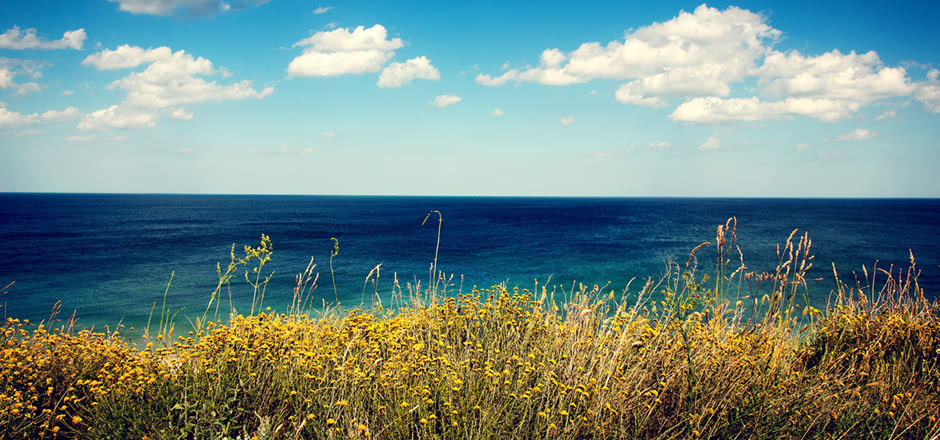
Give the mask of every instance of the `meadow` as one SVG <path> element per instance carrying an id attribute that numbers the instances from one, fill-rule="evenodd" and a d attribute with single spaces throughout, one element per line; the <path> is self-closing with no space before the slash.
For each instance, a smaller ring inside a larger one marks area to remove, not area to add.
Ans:
<path id="1" fill-rule="evenodd" d="M 568 439 L 807 438 L 940 439 L 940 303 L 925 298 L 913 255 L 907 268 L 864 268 L 862 276 L 843 283 L 833 264 L 834 288 L 827 307 L 818 309 L 805 302 L 806 272 L 814 264 L 809 234 L 793 232 L 778 245 L 776 271 L 749 271 L 736 244 L 736 220 L 718 226 L 715 239 L 694 248 L 687 258 L 668 262 L 666 275 L 636 281 L 625 288 L 593 285 L 469 286 L 437 269 L 437 254 L 425 280 L 402 284 L 395 275 L 387 288 L 380 282 L 381 264 L 365 277 L 359 307 L 338 305 L 335 283 L 320 276 L 313 261 L 297 277 L 290 308 L 278 311 L 265 306 L 266 287 L 273 246 L 269 237 L 236 253 L 233 245 L 229 263 L 218 267 L 219 284 L 198 316 L 181 319 L 165 301 L 154 303 L 151 323 L 133 338 L 120 331 L 94 332 L 74 326 L 74 317 L 37 323 L 7 318 L 0 360 L 0 439 L 41 438 L 144 439 L 448 438 L 452 439 L 535 438 Z M 231 305 L 231 288 L 253 292 L 251 308 L 239 311 Z"/>

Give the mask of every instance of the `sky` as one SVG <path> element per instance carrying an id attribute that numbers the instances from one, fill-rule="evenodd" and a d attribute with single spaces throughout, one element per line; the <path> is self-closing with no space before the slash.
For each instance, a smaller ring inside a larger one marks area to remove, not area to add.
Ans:
<path id="1" fill-rule="evenodd" d="M 7 1 L 0 8 L 0 192 L 54 192 L 529 196 L 754 197 L 940 197 L 940 52 L 940 2 L 907 2 L 902 6 L 884 2 L 588 2 L 394 2 L 254 0 L 157 0 Z"/>

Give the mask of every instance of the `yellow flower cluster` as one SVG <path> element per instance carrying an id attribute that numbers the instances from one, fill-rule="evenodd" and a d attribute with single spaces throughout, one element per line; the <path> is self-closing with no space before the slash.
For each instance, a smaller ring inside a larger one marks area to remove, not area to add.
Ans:
<path id="1" fill-rule="evenodd" d="M 753 299 L 706 286 L 707 278 L 696 279 L 692 268 L 660 283 L 647 283 L 638 299 L 616 294 L 605 286 L 579 286 L 557 295 L 543 287 L 532 291 L 500 285 L 464 293 L 424 291 L 392 311 L 377 305 L 372 310 L 327 308 L 306 314 L 269 312 L 232 315 L 217 322 L 197 320 L 192 331 L 178 336 L 161 312 L 159 331 L 133 344 L 121 335 L 50 329 L 10 318 L 3 325 L 4 339 L 0 356 L 0 439 L 41 438 L 428 438 L 461 439 L 550 437 L 554 439 L 723 438 L 776 437 L 780 438 L 856 438 L 860 426 L 872 437 L 911 434 L 911 439 L 940 437 L 940 322 L 937 303 L 900 295 L 874 302 L 841 287 L 831 309 L 810 309 L 799 319 L 792 289 L 806 277 L 794 256 L 810 260 L 803 241 L 793 246 L 789 239 L 782 253 L 792 257 L 773 274 L 744 273 L 737 280 L 774 284 L 763 300 Z M 265 235 L 259 248 L 246 248 L 246 256 L 265 262 L 270 258 L 270 241 Z M 722 247 L 734 242 L 734 232 L 730 222 L 718 233 Z M 254 287 L 259 311 L 265 284 L 259 275 L 247 281 Z M 726 287 L 736 275 L 719 267 L 716 278 Z M 220 272 L 220 287 L 235 271 Z"/>
<path id="2" fill-rule="evenodd" d="M 128 394 L 146 395 L 153 384 L 164 376 L 148 352 L 138 354 L 117 334 L 92 333 L 86 329 L 73 333 L 40 325 L 30 331 L 26 329 L 32 326 L 27 320 L 8 319 L 3 326 L 4 341 L 0 353 L 0 439 L 57 437 L 83 429 L 83 416 L 98 405 L 102 399 L 124 399 Z"/>

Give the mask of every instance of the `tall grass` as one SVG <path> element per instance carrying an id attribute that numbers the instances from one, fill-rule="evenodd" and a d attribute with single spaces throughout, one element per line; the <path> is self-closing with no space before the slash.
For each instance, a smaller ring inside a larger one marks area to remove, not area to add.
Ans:
<path id="1" fill-rule="evenodd" d="M 817 310 L 804 301 L 808 270 L 812 264 L 810 236 L 793 233 L 777 248 L 778 267 L 768 274 L 749 271 L 736 244 L 736 223 L 731 220 L 718 228 L 715 241 L 697 246 L 685 262 L 672 262 L 666 276 L 648 280 L 635 290 L 581 285 L 567 289 L 537 286 L 532 290 L 504 285 L 462 292 L 433 265 L 429 285 L 400 286 L 395 276 L 392 305 L 342 310 L 335 302 L 314 310 L 312 294 L 316 281 L 313 262 L 298 276 L 291 307 L 283 313 L 265 311 L 194 321 L 191 331 L 176 335 L 174 325 L 164 325 L 135 345 L 117 333 L 96 334 L 63 326 L 54 330 L 9 318 L 0 360 L 0 438 L 350 438 L 550 438 L 554 439 L 789 438 L 937 438 L 940 434 L 940 326 L 937 303 L 925 299 L 914 260 L 906 271 L 875 269 L 850 285 L 838 277 L 828 308 Z M 259 248 L 246 247 L 246 258 L 231 258 L 259 268 L 251 284 L 260 301 L 264 291 L 261 261 L 271 244 L 263 239 Z M 698 258 L 715 258 L 716 270 L 710 276 L 698 273 Z M 216 301 L 228 277 L 209 301 Z"/>

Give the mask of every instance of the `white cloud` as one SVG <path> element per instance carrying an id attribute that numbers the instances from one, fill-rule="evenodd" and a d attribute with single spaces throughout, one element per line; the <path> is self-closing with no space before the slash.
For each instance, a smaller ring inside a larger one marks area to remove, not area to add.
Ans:
<path id="1" fill-rule="evenodd" d="M 86 34 L 83 28 L 65 32 L 60 40 L 45 41 L 37 36 L 37 30 L 33 28 L 28 28 L 21 32 L 19 26 L 14 26 L 0 35 L 0 49 L 14 49 L 18 50 L 27 49 L 67 49 L 82 50 Z"/>
<path id="2" fill-rule="evenodd" d="M 736 7 L 721 10 L 701 5 L 692 12 L 681 12 L 674 18 L 625 32 L 622 38 L 605 43 L 587 42 L 569 52 L 553 48 L 543 50 L 538 66 L 506 70 L 499 74 L 478 74 L 475 81 L 486 86 L 497 86 L 512 82 L 530 82 L 559 86 L 582 83 L 597 79 L 627 80 L 615 91 L 615 98 L 622 103 L 656 108 L 670 106 L 670 98 L 687 100 L 672 113 L 673 119 L 689 122 L 751 121 L 806 116 L 827 122 L 850 118 L 862 107 L 878 100 L 912 95 L 931 112 L 940 113 L 940 71 L 934 69 L 925 82 L 911 82 L 904 67 L 886 66 L 874 50 L 864 53 L 832 51 L 814 56 L 794 51 L 782 52 L 772 49 L 783 33 L 769 25 L 766 16 Z M 757 96 L 730 98 L 733 86 L 750 79 L 757 79 Z"/>
<path id="3" fill-rule="evenodd" d="M 837 50 L 814 57 L 805 57 L 795 50 L 785 53 L 774 51 L 766 56 L 763 64 L 757 71 L 765 85 L 763 93 L 768 96 L 777 98 L 786 96 L 823 98 L 853 101 L 864 104 L 879 99 L 909 95 L 913 89 L 907 78 L 905 69 L 885 67 L 876 52 L 872 51 L 859 55 L 853 51 L 844 55 Z"/>
<path id="4" fill-rule="evenodd" d="M 79 117 L 80 113 L 76 107 L 68 107 L 63 111 L 50 110 L 42 113 L 24 114 L 8 110 L 5 103 L 0 102 L 0 129 L 8 128 L 31 124 L 61 122 Z"/>
<path id="5" fill-rule="evenodd" d="M 146 49 L 127 45 L 123 45 L 113 50 L 105 50 L 88 56 L 81 63 L 86 66 L 93 66 L 100 70 L 111 70 L 133 68 L 147 65 L 142 71 L 135 71 L 109 84 L 106 88 L 126 91 L 124 102 L 85 115 L 79 125 L 79 129 L 86 130 L 109 128 L 141 128 L 154 126 L 162 113 L 172 118 L 184 120 L 191 120 L 194 116 L 184 109 L 185 105 L 211 101 L 262 99 L 273 93 L 273 86 L 259 91 L 254 89 L 249 80 L 227 84 L 218 84 L 215 80 L 209 81 L 200 77 L 220 74 L 221 70 L 214 69 L 211 61 L 201 57 L 196 58 L 182 50 L 174 52 L 168 47 Z"/>
<path id="6" fill-rule="evenodd" d="M 351 52 L 365 50 L 378 50 L 384 52 L 391 51 L 402 47 L 404 43 L 400 38 L 387 39 L 387 30 L 381 25 L 377 24 L 367 29 L 360 25 L 351 32 L 345 28 L 328 31 L 318 32 L 313 35 L 294 44 L 293 47 L 309 47 L 312 51 L 327 52 Z"/>
<path id="7" fill-rule="evenodd" d="M 807 143 L 800 143 L 796 145 L 796 149 L 801 150 L 811 148 L 811 144 Z"/>
<path id="8" fill-rule="evenodd" d="M 193 148 L 192 148 L 186 147 L 188 148 L 183 148 L 178 152 L 183 153 L 189 153 L 193 151 Z"/>
<path id="9" fill-rule="evenodd" d="M 541 65 L 550 68 L 556 68 L 560 66 L 563 62 L 567 60 L 567 56 L 558 49 L 545 49 L 540 56 L 540 61 Z"/>
<path id="10" fill-rule="evenodd" d="M 878 133 L 874 131 L 867 129 L 859 128 L 852 131 L 838 135 L 835 139 L 837 141 L 860 141 L 869 139 L 874 137 L 878 135 Z"/>
<path id="11" fill-rule="evenodd" d="M 187 112 L 182 108 L 177 108 L 170 111 L 169 116 L 174 119 L 181 120 L 192 120 L 194 116 L 192 113 Z"/>
<path id="12" fill-rule="evenodd" d="M 70 142 L 89 142 L 94 140 L 98 138 L 94 136 L 79 136 L 75 135 L 77 136 L 66 136 L 65 139 L 66 140 Z"/>
<path id="13" fill-rule="evenodd" d="M 49 110 L 39 115 L 40 120 L 44 122 L 60 122 L 74 119 L 80 116 L 80 113 L 77 108 L 71 106 L 62 111 Z"/>
<path id="14" fill-rule="evenodd" d="M 449 107 L 458 103 L 463 100 L 461 97 L 451 94 L 444 94 L 436 97 L 432 102 L 433 105 L 439 108 Z"/>
<path id="15" fill-rule="evenodd" d="M 40 130 L 18 130 L 20 131 L 15 131 L 11 133 L 10 134 L 15 137 L 38 135 L 44 133 Z"/>
<path id="16" fill-rule="evenodd" d="M 375 50 L 366 50 L 351 52 L 309 52 L 297 57 L 290 63 L 288 68 L 289 76 L 324 77 L 352 74 L 373 73 L 379 71 L 386 61 L 392 57 L 394 53 Z"/>
<path id="17" fill-rule="evenodd" d="M 479 83 L 490 86 L 500 85 L 510 81 L 529 81 L 549 85 L 566 85 L 586 82 L 595 79 L 635 79 L 619 88 L 616 98 L 622 102 L 650 106 L 662 106 L 667 103 L 661 97 L 684 96 L 728 95 L 730 88 L 729 83 L 742 80 L 754 67 L 755 62 L 779 36 L 780 32 L 766 24 L 766 17 L 732 6 L 723 11 L 702 5 L 691 13 L 681 12 L 671 20 L 655 23 L 624 34 L 623 41 L 615 40 L 603 45 L 597 42 L 582 43 L 575 51 L 565 53 L 553 48 L 543 51 L 539 65 L 525 70 L 510 70 L 499 76 L 480 74 L 476 79 Z"/>
<path id="18" fill-rule="evenodd" d="M 615 91 L 615 96 L 618 101 L 630 104 L 653 107 L 665 107 L 669 103 L 661 97 L 675 97 L 708 95 L 715 96 L 728 96 L 730 90 L 725 69 L 721 64 L 712 63 L 704 65 L 674 68 L 664 72 L 644 77 L 622 85 Z"/>
<path id="19" fill-rule="evenodd" d="M 711 136 L 702 144 L 697 148 L 700 150 L 715 150 L 720 148 L 720 141 L 718 137 L 718 132 L 716 132 Z"/>
<path id="20" fill-rule="evenodd" d="M 329 130 L 324 130 L 321 134 L 322 137 L 335 137 L 336 135 L 337 134 L 333 131 Z"/>
<path id="21" fill-rule="evenodd" d="M 720 99 L 715 96 L 728 96 L 728 90 L 714 90 L 711 97 L 695 98 L 680 105 L 669 117 L 675 120 L 690 122 L 752 121 L 770 119 L 787 119 L 797 116 L 808 116 L 824 122 L 832 122 L 849 118 L 863 106 L 876 100 L 910 95 L 915 89 L 908 79 L 904 68 L 885 67 L 876 52 L 860 54 L 853 52 L 846 54 L 835 50 L 815 57 L 804 56 L 797 51 L 783 52 L 769 51 L 761 66 L 754 71 L 762 87 L 761 94 L 772 100 L 762 100 L 757 97 L 748 98 Z M 681 95 L 690 96 L 689 90 L 680 90 L 681 81 L 670 80 L 662 82 Z M 703 84 L 708 84 L 707 75 L 700 79 Z M 718 81 L 711 86 L 719 86 Z M 665 95 L 661 89 L 658 94 Z"/>
<path id="22" fill-rule="evenodd" d="M 98 110 L 88 114 L 84 115 L 78 125 L 79 129 L 84 131 L 111 128 L 123 128 L 127 129 L 146 128 L 155 126 L 158 118 L 157 113 L 142 109 L 138 109 L 122 104 L 120 105 L 113 105 L 107 108 Z"/>
<path id="23" fill-rule="evenodd" d="M 37 122 L 38 114 L 25 115 L 15 112 L 9 111 L 3 103 L 0 103 L 0 129 L 29 124 Z"/>
<path id="24" fill-rule="evenodd" d="M 895 118 L 896 116 L 896 111 L 894 110 L 887 110 L 880 114 L 875 118 L 876 121 L 880 121 Z"/>
<path id="25" fill-rule="evenodd" d="M 113 50 L 107 49 L 87 56 L 81 63 L 85 66 L 93 66 L 100 70 L 112 70 L 132 68 L 136 67 L 144 63 L 150 63 L 159 60 L 166 60 L 173 57 L 172 50 L 168 47 L 164 46 L 156 48 L 144 49 L 140 47 L 124 44 Z M 200 65 L 205 70 L 207 61 L 200 57 Z M 186 54 L 180 50 L 178 58 L 183 58 Z M 209 63 L 207 68 L 211 69 L 211 63 Z"/>
<path id="26" fill-rule="evenodd" d="M 378 87 L 386 87 L 391 88 L 403 86 L 415 79 L 437 80 L 441 78 L 438 70 L 432 66 L 430 60 L 424 56 L 409 59 L 404 63 L 393 63 L 386 67 L 381 73 L 377 83 Z"/>
<path id="27" fill-rule="evenodd" d="M 681 122 L 706 123 L 718 123 L 732 121 L 756 121 L 774 119 L 789 119 L 795 116 L 808 116 L 826 122 L 833 122 L 850 117 L 852 113 L 859 109 L 860 103 L 820 98 L 789 98 L 778 101 L 761 101 L 758 97 L 724 99 L 716 97 L 695 98 L 680 105 L 669 115 L 669 119 Z"/>
<path id="28" fill-rule="evenodd" d="M 0 89 L 9 89 L 17 96 L 25 96 L 42 90 L 46 86 L 33 82 L 19 83 L 14 80 L 18 76 L 27 76 L 32 79 L 36 79 L 42 77 L 42 69 L 50 64 L 38 61 L 15 59 L 0 57 Z"/>
<path id="29" fill-rule="evenodd" d="M 562 117 L 559 122 L 561 125 L 566 126 L 573 124 L 576 121 L 574 115 L 569 115 L 571 116 Z"/>
<path id="30" fill-rule="evenodd" d="M 126 136 L 116 136 L 102 137 L 90 135 L 73 135 L 65 137 L 65 140 L 71 142 L 80 142 L 103 141 L 121 141 L 126 140 Z"/>
<path id="31" fill-rule="evenodd" d="M 45 86 L 32 82 L 27 83 L 19 84 L 15 85 L 15 90 L 14 94 L 18 96 L 24 96 L 41 91 Z"/>
<path id="32" fill-rule="evenodd" d="M 287 68 L 289 76 L 315 77 L 378 72 L 386 62 L 394 56 L 394 50 L 402 47 L 404 44 L 400 38 L 387 39 L 387 30 L 381 25 L 377 24 L 368 29 L 360 26 L 351 31 L 345 28 L 318 32 L 311 36 L 296 43 L 291 47 L 305 47 L 303 54 L 293 59 Z"/>
<path id="33" fill-rule="evenodd" d="M 61 95 L 65 96 L 69 96 L 73 95 L 74 92 L 71 90 L 63 90 L 61 93 Z"/>
<path id="34" fill-rule="evenodd" d="M 588 94 L 594 96 L 598 95 L 598 91 L 596 90 L 592 90 L 588 92 Z"/>
<path id="35" fill-rule="evenodd" d="M 72 135 L 74 136 L 69 136 L 65 138 L 66 141 L 73 142 L 83 142 L 92 141 L 98 139 L 94 136 L 90 136 Z"/>
<path id="36" fill-rule="evenodd" d="M 321 6 L 314 9 L 313 13 L 318 15 L 323 14 L 333 9 L 333 6 Z"/>
<path id="37" fill-rule="evenodd" d="M 927 73 L 928 81 L 917 83 L 915 87 L 914 99 L 922 103 L 926 109 L 932 113 L 940 113 L 940 80 L 937 79 L 940 74 L 940 70 L 932 69 Z"/>
<path id="38" fill-rule="evenodd" d="M 232 10 L 238 10 L 260 5 L 268 2 L 270 0 L 230 0 L 226 1 L 220 0 L 108 0 L 118 3 L 120 10 L 134 14 L 159 15 L 157 16 L 179 15 L 195 17 L 212 16 Z"/>
<path id="39" fill-rule="evenodd" d="M 671 147 L 673 145 L 669 142 L 665 141 L 661 141 L 659 142 L 651 142 L 648 146 L 649 149 L 667 149 Z"/>
<path id="40" fill-rule="evenodd" d="M 499 117 L 504 115 L 504 111 L 500 108 L 495 108 L 491 111 L 490 115 Z"/>

